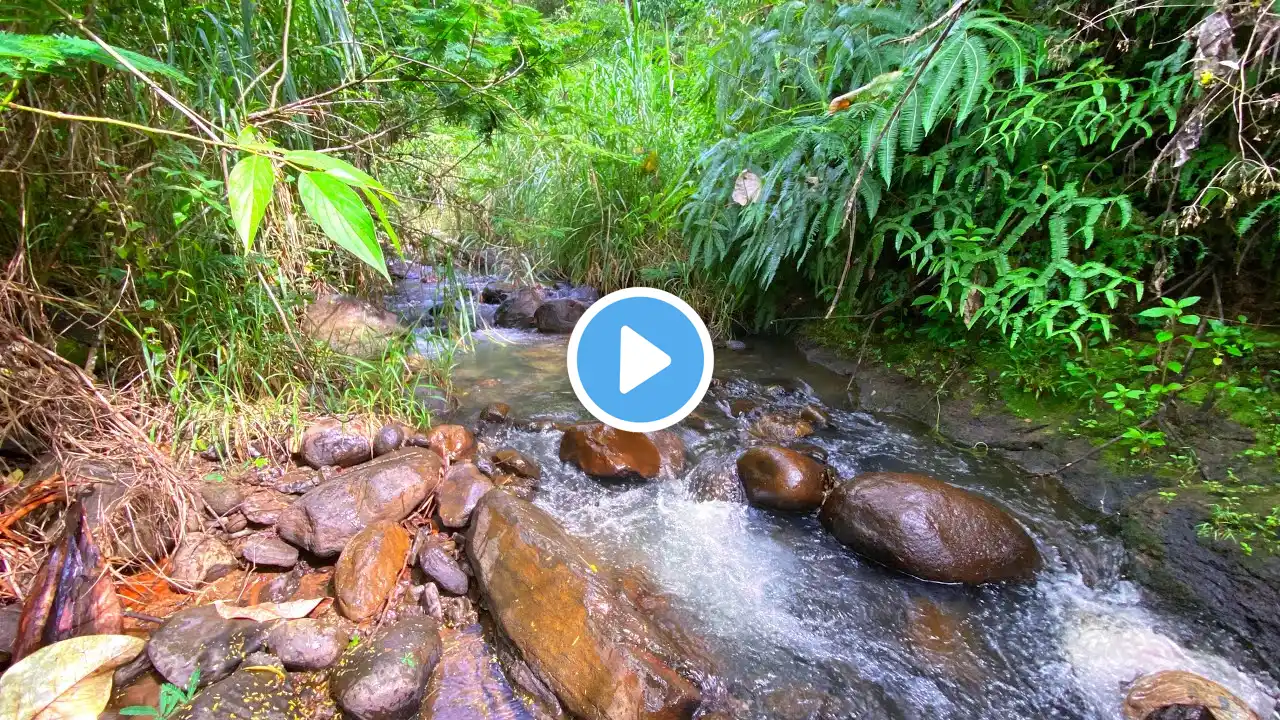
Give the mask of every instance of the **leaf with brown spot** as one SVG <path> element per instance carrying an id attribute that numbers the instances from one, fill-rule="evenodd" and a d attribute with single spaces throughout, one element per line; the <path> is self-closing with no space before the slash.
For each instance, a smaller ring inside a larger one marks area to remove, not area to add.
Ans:
<path id="1" fill-rule="evenodd" d="M 112 670 L 135 659 L 145 647 L 145 640 L 123 635 L 88 635 L 61 641 L 35 651 L 9 669 L 0 679 L 0 716 L 8 720 L 78 720 L 98 717 L 109 701 L 112 687 Z"/>
<path id="2" fill-rule="evenodd" d="M 107 565 L 96 546 L 82 506 L 76 502 L 67 512 L 66 527 L 62 537 L 51 549 L 48 557 L 38 572 L 23 607 L 13 653 L 15 662 L 45 646 L 74 637 L 101 634 L 119 634 L 123 627 L 121 609 L 114 585 L 107 572 Z"/>

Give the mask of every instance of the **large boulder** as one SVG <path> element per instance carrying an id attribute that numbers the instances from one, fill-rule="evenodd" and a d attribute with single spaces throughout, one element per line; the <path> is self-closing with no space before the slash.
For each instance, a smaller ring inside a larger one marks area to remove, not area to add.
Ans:
<path id="1" fill-rule="evenodd" d="M 1236 541 L 1199 536 L 1198 526 L 1211 520 L 1211 505 L 1222 500 L 1198 487 L 1179 488 L 1175 498 L 1155 491 L 1138 496 L 1123 509 L 1121 524 L 1122 536 L 1130 555 L 1129 572 L 1134 579 L 1154 591 L 1161 602 L 1178 612 L 1202 614 L 1247 640 L 1259 662 L 1273 674 L 1280 674 L 1280 567 L 1280 555 L 1266 552 L 1245 553 Z M 1242 496 L 1240 511 L 1265 517 L 1271 508 L 1280 505 L 1280 492 Z"/>
<path id="2" fill-rule="evenodd" d="M 335 700 L 347 716 L 361 720 L 394 720 L 411 717 L 419 708 L 425 694 L 426 685 L 440 657 L 441 647 L 438 624 L 431 618 L 415 617 L 402 620 L 375 635 L 356 644 L 344 653 L 331 674 L 330 689 Z"/>
<path id="3" fill-rule="evenodd" d="M 1039 553 L 1033 540 L 1011 515 L 979 495 L 921 475 L 901 473 L 867 473 L 838 486 L 821 506 L 820 521 L 837 539 L 868 559 L 924 580 L 972 584 L 1029 578 L 1040 565 Z"/>
<path id="4" fill-rule="evenodd" d="M 228 620 L 221 617 L 214 606 L 208 605 L 180 611 L 169 618 L 149 639 L 146 650 L 152 665 L 167 681 L 181 688 L 186 688 L 193 672 L 200 670 L 200 686 L 212 684 L 228 676 L 246 656 L 258 650 L 266 638 L 268 627 L 260 623 L 243 619 Z"/>
<path id="5" fill-rule="evenodd" d="M 366 526 L 380 520 L 400 521 L 406 517 L 436 489 L 441 480 L 442 466 L 440 457 L 429 450 L 412 447 L 390 453 L 324 482 L 301 497 L 280 514 L 276 527 L 280 537 L 321 557 L 331 557 L 340 553 L 347 542 Z"/>
<path id="6" fill-rule="evenodd" d="M 682 471 L 685 463 L 683 443 L 677 435 L 668 431 L 649 433 L 638 433 L 621 430 L 599 423 L 573 425 L 564 432 L 559 449 L 559 459 L 572 463 L 588 474 L 598 478 L 655 480 L 665 470 L 674 474 Z"/>
<path id="7" fill-rule="evenodd" d="M 590 548 L 568 535 L 548 513 L 505 492 L 490 492 L 479 502 L 467 540 L 467 550 L 479 588 L 497 625 L 513 643 L 524 661 L 553 692 L 573 716 L 598 720 L 625 720 L 690 718 L 703 700 L 699 688 L 677 670 L 692 671 L 698 663 L 689 648 L 633 601 L 623 589 L 619 574 Z"/>
<path id="8" fill-rule="evenodd" d="M 1260 716 L 1242 700 L 1220 684 L 1186 671 L 1170 670 L 1143 676 L 1132 684 L 1125 699 L 1123 709 L 1126 720 L 1146 720 L 1170 718 L 1209 718 L 1213 720 L 1261 720 Z"/>
<path id="9" fill-rule="evenodd" d="M 362 622 L 374 616 L 383 606 L 396 584 L 410 549 L 411 541 L 409 534 L 394 521 L 382 520 L 371 524 L 356 534 L 343 550 L 335 566 L 334 573 L 336 604 L 341 613 L 355 622 Z"/>
<path id="10" fill-rule="evenodd" d="M 817 508 L 822 504 L 826 478 L 825 467 L 806 455 L 796 451 L 778 446 L 763 446 L 748 450 L 737 460 L 737 472 L 747 499 L 753 505 L 785 511 L 809 511 Z"/>
<path id="11" fill-rule="evenodd" d="M 539 307 L 543 304 L 545 297 L 543 291 L 539 288 L 523 288 L 509 293 L 499 306 L 495 316 L 495 323 L 498 327 L 531 329 L 536 327 L 535 315 Z"/>
<path id="12" fill-rule="evenodd" d="M 576 300 L 564 298 L 545 301 L 535 312 L 535 323 L 539 332 L 553 334 L 567 334 L 572 332 L 575 326 L 587 309 L 586 305 Z"/>
<path id="13" fill-rule="evenodd" d="M 385 350 L 390 339 L 405 332 L 394 314 L 353 296 L 337 294 L 321 296 L 307 308 L 302 324 L 305 332 L 315 340 L 327 344 L 336 352 L 359 357 L 370 358 L 380 356 Z"/>
<path id="14" fill-rule="evenodd" d="M 314 468 L 319 468 L 328 466 L 349 467 L 368 461 L 373 458 L 373 447 L 364 424 L 359 422 L 342 422 L 336 418 L 328 417 L 316 421 L 303 433 L 299 455 L 304 463 Z"/>

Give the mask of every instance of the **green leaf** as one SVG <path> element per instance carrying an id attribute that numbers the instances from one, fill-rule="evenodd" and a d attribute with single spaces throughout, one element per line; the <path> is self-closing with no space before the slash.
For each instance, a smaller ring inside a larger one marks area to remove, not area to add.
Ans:
<path id="1" fill-rule="evenodd" d="M 398 254 L 403 252 L 401 246 L 398 236 L 391 224 L 387 215 L 376 193 L 368 189 L 362 189 L 363 194 L 374 209 L 374 212 Z"/>
<path id="2" fill-rule="evenodd" d="M 270 158 L 259 155 L 247 155 L 238 162 L 228 176 L 228 198 L 233 224 L 246 252 L 250 252 L 262 219 L 270 202 L 275 179 L 273 164 Z"/>
<path id="3" fill-rule="evenodd" d="M 921 82 L 926 98 L 922 120 L 926 133 L 930 131 L 952 99 L 952 91 L 963 72 L 964 62 L 960 49 L 960 41 L 947 44 L 936 57 L 934 63 L 934 71 Z"/>
<path id="4" fill-rule="evenodd" d="M 1175 373 L 1181 373 L 1183 369 L 1183 363 L 1176 361 L 1170 361 L 1166 364 L 1168 369 Z"/>
<path id="5" fill-rule="evenodd" d="M 288 162 L 315 170 L 319 170 L 340 180 L 348 185 L 378 191 L 390 198 L 392 197 L 381 183 L 368 174 L 338 157 L 310 150 L 292 150 L 284 153 L 284 159 Z"/>
<path id="6" fill-rule="evenodd" d="M 130 716 L 156 716 L 160 713 L 156 708 L 147 706 L 129 706 L 119 710 L 119 715 Z"/>
<path id="7" fill-rule="evenodd" d="M 1150 308 L 1139 313 L 1138 312 L 1138 317 L 1150 318 L 1159 318 L 1168 317 L 1176 314 L 1178 312 L 1174 309 L 1165 307 L 1158 307 L 1154 308 Z"/>
<path id="8" fill-rule="evenodd" d="M 338 178 L 323 172 L 310 171 L 300 174 L 298 178 L 298 190 L 301 201 L 310 216 L 315 220 L 330 239 L 376 270 L 390 283 L 390 279 L 381 248 L 376 240 L 372 217 L 358 195 Z"/>
<path id="9" fill-rule="evenodd" d="M 1184 315 L 1178 318 L 1178 322 L 1179 322 L 1185 325 L 1198 325 L 1200 321 L 1200 317 L 1195 315 Z"/>
<path id="10" fill-rule="evenodd" d="M 1200 296 L 1191 296 L 1177 301 L 1177 307 L 1185 309 L 1197 303 L 1201 299 Z"/>

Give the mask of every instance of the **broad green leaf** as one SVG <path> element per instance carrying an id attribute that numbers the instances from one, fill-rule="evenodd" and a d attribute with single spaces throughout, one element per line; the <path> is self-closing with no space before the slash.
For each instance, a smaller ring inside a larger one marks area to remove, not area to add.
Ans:
<path id="1" fill-rule="evenodd" d="M 351 186 L 374 190 L 391 197 L 382 184 L 370 175 L 338 157 L 310 150 L 291 150 L 284 153 L 284 160 L 305 167 L 325 172 Z"/>
<path id="2" fill-rule="evenodd" d="M 1178 322 L 1179 322 L 1185 325 L 1199 325 L 1201 318 L 1196 315 L 1184 315 L 1178 318 Z"/>
<path id="3" fill-rule="evenodd" d="M 1138 313 L 1138 317 L 1151 318 L 1158 318 L 1167 317 L 1175 314 L 1176 310 L 1165 307 L 1157 307 L 1153 308 L 1150 308 Z"/>
<path id="4" fill-rule="evenodd" d="M 403 253 L 398 236 L 391 224 L 383 206 L 376 193 L 367 189 L 361 189 L 364 195 L 374 209 L 374 212 L 391 241 L 397 253 Z"/>
<path id="5" fill-rule="evenodd" d="M 1166 364 L 1168 369 L 1175 373 L 1181 373 L 1183 369 L 1182 363 L 1177 361 L 1170 361 Z"/>
<path id="6" fill-rule="evenodd" d="M 381 248 L 376 239 L 372 217 L 356 192 L 337 178 L 323 172 L 311 171 L 300 174 L 298 178 L 298 190 L 300 198 L 309 215 L 317 222 L 330 239 L 376 270 L 390 283 L 389 276 Z"/>
<path id="7" fill-rule="evenodd" d="M 270 158 L 259 155 L 247 155 L 239 161 L 228 176 L 228 199 L 233 223 L 246 252 L 250 252 L 262 219 L 270 202 L 275 179 L 273 164 Z"/>

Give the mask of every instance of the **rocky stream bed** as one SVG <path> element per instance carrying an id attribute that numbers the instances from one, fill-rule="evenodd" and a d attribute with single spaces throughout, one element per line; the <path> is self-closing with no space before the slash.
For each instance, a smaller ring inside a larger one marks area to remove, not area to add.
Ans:
<path id="1" fill-rule="evenodd" d="M 204 515 L 169 559 L 168 574 L 183 592 L 122 592 L 126 605 L 150 608 L 130 617 L 127 633 L 146 638 L 145 650 L 117 670 L 108 719 L 127 706 L 158 705 L 162 683 L 199 688 L 170 718 L 352 718 L 363 720 L 509 718 L 1009 718 L 1128 719 L 1271 718 L 1278 689 L 1265 664 L 1236 636 L 1192 617 L 1159 610 L 1127 576 L 1126 550 L 1103 519 L 1046 478 L 1027 475 L 1000 458 L 954 447 L 907 418 L 857 411 L 848 403 L 847 380 L 806 361 L 790 344 L 762 341 L 719 351 L 712 390 L 694 414 L 670 430 L 642 436 L 593 423 L 575 399 L 565 371 L 566 334 L 596 293 L 585 288 L 516 288 L 480 278 L 445 287 L 425 268 L 408 268 L 389 303 L 402 321 L 457 322 L 459 309 L 479 331 L 454 371 L 455 396 L 441 406 L 442 420 L 430 429 L 325 419 L 307 429 L 291 466 L 210 474 L 197 490 Z"/>

